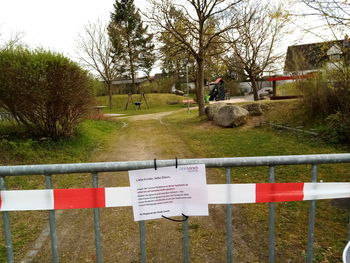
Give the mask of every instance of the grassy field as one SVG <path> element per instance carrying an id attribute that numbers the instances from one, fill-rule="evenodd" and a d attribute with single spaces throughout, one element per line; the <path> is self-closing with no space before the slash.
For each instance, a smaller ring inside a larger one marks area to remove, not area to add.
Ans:
<path id="1" fill-rule="evenodd" d="M 266 128 L 250 128 L 244 127 L 232 129 L 225 129 L 213 126 L 204 119 L 196 118 L 197 113 L 193 111 L 190 115 L 178 114 L 167 118 L 168 123 L 172 124 L 172 129 L 181 137 L 188 146 L 201 157 L 231 157 L 306 154 L 314 154 L 346 152 L 347 148 L 340 149 L 327 145 L 316 139 L 298 136 L 284 132 L 279 132 Z M 277 262 L 305 262 L 309 202 L 285 202 L 277 204 L 276 226 L 277 244 L 276 243 Z M 317 210 L 315 240 L 315 262 L 341 262 L 341 252 L 347 242 L 347 228 L 348 212 L 341 203 L 327 200 L 317 201 Z M 267 262 L 267 204 L 256 204 L 252 205 L 236 205 L 233 222 L 236 231 L 243 234 L 245 241 L 249 244 L 249 248 L 258 253 L 261 262 Z M 298 166 L 284 166 L 276 167 L 276 182 L 310 182 L 310 165 L 300 165 Z M 318 181 L 328 182 L 348 182 L 350 178 L 350 164 L 337 164 L 335 165 L 319 165 Z M 249 183 L 268 182 L 268 167 L 259 167 L 257 168 L 233 168 L 232 182 L 237 183 Z M 224 183 L 224 171 L 220 171 L 222 177 L 218 177 L 215 183 Z"/>
<path id="2" fill-rule="evenodd" d="M 183 96 L 178 96 L 173 94 L 163 93 L 165 94 L 157 93 L 152 93 L 148 94 L 145 94 L 149 108 L 149 110 L 143 98 L 142 99 L 141 109 L 135 108 L 135 106 L 130 102 L 127 110 L 125 110 L 125 106 L 128 100 L 128 94 L 113 95 L 112 103 L 112 107 L 111 109 L 107 107 L 102 111 L 105 113 L 113 113 L 130 115 L 145 114 L 161 112 L 170 111 L 176 110 L 186 106 L 181 102 L 187 98 Z M 97 105 L 108 106 L 108 96 L 101 96 L 96 98 Z M 133 94 L 132 98 L 134 102 L 140 102 L 140 94 Z"/>
<path id="3" fill-rule="evenodd" d="M 196 109 L 189 112 L 180 112 L 163 118 L 161 123 L 157 121 L 135 122 L 137 129 L 125 128 L 129 136 L 145 137 L 160 144 L 159 150 L 147 145 L 143 148 L 153 150 L 155 157 L 158 150 L 170 157 L 175 156 L 182 158 L 260 156 L 276 155 L 309 154 L 347 152 L 348 148 L 328 145 L 313 137 L 305 137 L 264 127 L 253 127 L 252 123 L 243 127 L 231 129 L 225 129 L 214 126 L 211 122 L 207 122 L 205 117 L 199 119 Z M 48 140 L 35 141 L 29 138 L 20 130 L 13 134 L 11 123 L 0 126 L 0 160 L 2 164 L 59 163 L 87 161 L 96 150 L 101 150 L 110 143 L 112 138 L 121 135 L 123 131 L 119 122 L 89 120 L 83 123 L 77 136 L 68 141 L 53 142 Z M 305 262 L 309 202 L 286 202 L 276 204 L 276 229 L 277 241 L 276 246 L 277 262 Z M 340 255 L 347 239 L 347 228 L 348 212 L 342 202 L 325 201 L 317 201 L 317 210 L 315 240 L 315 262 L 341 262 Z M 248 247 L 249 252 L 253 252 L 259 258 L 258 262 L 267 262 L 267 230 L 268 204 L 263 204 L 234 205 L 234 234 L 241 236 Z M 47 221 L 47 212 L 29 212 L 11 212 L 13 238 L 16 255 L 26 253 L 25 247 L 43 227 Z M 194 218 L 190 221 L 191 249 L 201 249 L 203 240 L 215 243 L 219 246 L 224 246 L 224 235 L 211 235 L 206 228 Z M 276 182 L 310 182 L 310 166 L 304 164 L 298 166 L 284 166 L 276 167 Z M 350 164 L 337 164 L 335 165 L 320 165 L 318 179 L 327 182 L 350 182 Z M 233 183 L 251 183 L 268 182 L 268 167 L 233 169 L 232 178 Z M 14 177 L 7 181 L 10 189 L 44 189 L 43 176 L 28 180 L 23 177 Z M 265 117 L 284 120 L 288 112 L 295 107 L 294 101 L 285 101 L 281 102 L 262 102 L 269 105 L 271 115 Z M 55 187 L 62 188 L 77 186 L 82 187 L 86 183 L 77 176 L 66 175 L 55 181 Z M 208 169 L 208 183 L 225 183 L 225 178 L 223 169 Z M 180 109 L 183 105 L 166 105 L 166 98 L 162 103 L 157 102 L 155 109 L 162 110 Z M 4 261 L 5 248 L 1 245 L 0 254 L 0 262 Z M 28 224 L 27 219 L 36 217 L 36 223 Z M 148 126 L 152 127 L 152 136 L 145 132 Z M 225 219 L 222 215 L 222 223 L 217 229 L 223 229 Z M 235 252 L 244 256 L 248 251 Z M 140 110 L 130 114 L 149 112 Z M 167 139 L 163 139 L 162 133 L 167 133 Z M 151 222 L 147 225 L 157 225 L 157 223 Z M 169 135 L 177 140 L 170 140 Z M 240 242 L 235 238 L 235 245 Z M 158 101 L 156 95 L 153 100 Z M 182 155 L 182 148 L 186 149 Z M 214 217 L 220 215 L 210 214 Z M 215 250 L 211 253 L 219 253 Z"/>
<path id="4" fill-rule="evenodd" d="M 108 139 L 120 128 L 120 123 L 101 120 L 86 120 L 80 124 L 77 134 L 73 137 L 69 139 L 63 139 L 58 141 L 54 141 L 47 138 L 33 139 L 28 136 L 25 131 L 18 127 L 16 123 L 10 122 L 0 122 L 0 163 L 3 165 L 26 164 L 55 163 L 60 162 L 62 163 L 83 161 L 88 159 L 90 153 L 108 143 Z"/>
<path id="5" fill-rule="evenodd" d="M 78 132 L 75 137 L 68 140 L 53 141 L 47 138 L 33 139 L 28 136 L 25 131 L 12 122 L 0 122 L 0 165 L 7 165 L 34 164 L 66 163 L 87 162 L 94 153 L 102 150 L 109 144 L 111 139 L 116 137 L 122 126 L 121 122 L 109 121 L 103 120 L 87 120 L 81 123 Z M 29 211 L 25 212 L 15 212 L 11 213 L 12 229 L 13 239 L 16 255 L 23 255 L 29 243 L 45 225 L 47 221 L 47 212 L 43 211 Z M 145 109 L 145 105 L 142 105 L 141 110 L 134 110 L 133 105 L 126 111 L 124 111 L 124 105 L 128 95 L 113 96 L 113 110 L 106 109 L 105 113 L 121 113 L 129 115 L 142 114 L 175 110 L 183 107 L 182 101 L 183 97 L 170 94 L 147 94 L 146 96 L 151 109 Z M 41 189 L 45 188 L 43 176 L 33 176 L 29 178 L 22 176 L 6 178 L 7 188 L 12 190 L 21 189 Z M 89 184 L 88 179 L 84 176 L 73 176 L 67 175 L 55 176 L 54 183 L 54 188 L 84 187 Z M 5 246 L 0 246 L 0 262 L 5 262 Z M 101 97 L 97 98 L 97 105 L 107 105 L 107 97 Z M 36 218 L 35 224 L 28 224 L 27 218 Z M 139 100 L 138 95 L 134 95 L 134 102 Z"/>
<path id="6" fill-rule="evenodd" d="M 35 140 L 28 137 L 24 131 L 17 127 L 14 123 L 8 122 L 0 122 L 0 165 L 35 164 L 60 163 L 70 163 L 87 161 L 93 153 L 103 149 L 109 142 L 109 140 L 119 132 L 121 125 L 117 122 L 90 120 L 86 120 L 80 125 L 78 134 L 69 140 L 53 141 L 47 139 Z M 11 212 L 11 224 L 13 239 L 13 243 L 16 255 L 25 253 L 24 249 L 37 235 L 44 227 L 47 220 L 47 211 L 27 211 L 23 212 Z M 34 176 L 30 177 L 22 176 L 6 177 L 6 184 L 8 189 L 45 189 L 44 176 Z M 77 176 L 65 175 L 54 177 L 54 188 L 82 187 L 85 183 L 83 177 Z M 1 239 L 0 254 L 0 262 L 6 262 L 5 256 L 6 250 Z M 28 223 L 28 218 L 35 218 L 35 222 Z M 0 225 L 2 230 L 2 219 Z"/>

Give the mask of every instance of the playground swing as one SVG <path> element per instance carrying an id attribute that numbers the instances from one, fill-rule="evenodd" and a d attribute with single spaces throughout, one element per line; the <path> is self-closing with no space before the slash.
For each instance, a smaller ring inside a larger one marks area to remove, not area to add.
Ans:
<path id="1" fill-rule="evenodd" d="M 147 106 L 147 110 L 148 109 L 150 108 L 144 93 L 143 91 L 141 94 L 140 92 L 140 97 L 139 101 L 135 101 L 135 103 L 133 99 L 133 95 L 132 93 L 128 93 L 128 98 L 125 106 L 125 110 L 127 110 L 130 103 L 132 103 L 134 106 L 135 111 L 137 109 L 141 109 L 142 102 L 142 98 L 143 99 Z"/>

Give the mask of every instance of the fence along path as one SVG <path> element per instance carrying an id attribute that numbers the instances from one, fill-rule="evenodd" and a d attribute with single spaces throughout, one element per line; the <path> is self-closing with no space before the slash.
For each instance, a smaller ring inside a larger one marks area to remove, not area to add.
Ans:
<path id="1" fill-rule="evenodd" d="M 350 183 L 265 183 L 263 184 L 229 185 L 208 185 L 209 203 L 216 203 L 227 204 L 226 222 L 227 262 L 232 262 L 233 249 L 232 238 L 232 216 L 231 203 L 286 201 L 292 201 L 328 198 L 350 198 Z M 203 163 L 209 167 L 226 167 L 227 182 L 228 184 L 231 177 L 231 169 L 227 167 L 268 165 L 271 169 L 274 165 L 312 163 L 311 173 L 313 182 L 317 174 L 317 165 L 321 163 L 327 163 L 350 162 L 350 154 L 335 154 L 330 155 L 290 156 L 260 157 L 234 158 L 190 159 L 179 160 L 179 164 L 196 164 Z M 140 161 L 138 162 L 81 164 L 49 166 L 9 167 L 0 168 L 0 175 L 33 174 L 46 174 L 52 172 L 59 173 L 91 171 L 93 175 L 93 181 L 97 171 L 109 171 L 128 170 L 152 167 L 153 161 Z M 89 208 L 106 206 L 106 202 L 92 202 L 87 205 L 70 200 L 69 192 L 80 191 L 79 196 L 92 196 L 96 195 L 107 197 L 108 190 L 115 190 L 119 188 L 94 188 L 96 189 L 64 190 L 17 191 L 20 199 L 24 195 L 34 194 L 45 191 L 45 193 L 53 192 L 53 199 L 49 205 L 43 205 L 40 209 L 57 208 L 61 209 L 70 208 Z M 312 262 L 313 256 L 313 241 L 315 222 L 315 201 L 313 200 L 310 207 L 309 222 L 309 232 L 307 258 L 307 262 Z M 269 262 L 275 262 L 275 240 L 274 209 L 270 205 L 269 222 Z M 11 203 L 23 207 L 18 209 L 27 209 L 25 205 L 15 199 L 16 191 L 2 193 L 1 196 L 4 200 L 2 209 L 11 211 Z M 144 222 L 140 222 L 141 262 L 146 262 L 146 250 Z M 188 225 L 184 224 L 186 231 L 183 232 L 184 253 L 183 258 L 184 262 L 190 262 L 189 250 Z M 172 160 L 159 161 L 159 167 L 171 165 Z M 102 255 L 100 251 L 96 253 L 98 257 L 97 262 L 102 262 Z M 95 227 L 99 227 L 100 222 L 95 218 Z M 66 200 L 62 199 L 63 193 L 67 191 Z M 96 247 L 98 251 L 101 245 L 98 241 Z M 129 204 L 131 202 L 123 202 L 122 206 Z M 269 169 L 269 174 L 273 175 L 273 170 Z M 157 262 L 161 256 L 157 254 L 156 258 Z M 114 196 L 110 194 L 110 199 Z M 114 202 L 118 201 L 117 197 Z"/>
<path id="2" fill-rule="evenodd" d="M 103 254 L 104 262 L 139 262 L 139 238 L 138 234 L 139 228 L 138 224 L 133 221 L 132 209 L 129 207 L 121 207 L 119 208 L 109 208 L 101 210 L 101 228 L 103 247 Z M 84 210 L 80 210 L 64 211 L 58 224 L 58 230 L 60 247 L 60 251 L 66 255 L 64 261 L 69 262 L 95 262 L 95 257 L 93 219 L 93 212 L 88 209 Z M 94 158 L 94 161 L 132 161 L 156 158 L 160 158 L 164 156 L 154 137 L 148 135 L 157 133 L 156 128 L 143 122 L 131 122 L 125 129 L 121 137 L 117 137 L 115 142 L 105 151 Z M 152 255 L 158 256 L 161 250 L 169 252 L 161 256 L 166 261 L 171 262 L 172 258 L 176 258 L 174 251 L 181 251 L 181 233 L 177 232 L 175 224 L 170 226 L 170 230 L 166 230 L 169 226 L 164 222 L 147 227 L 147 241 L 150 246 L 150 253 L 149 261 L 152 262 Z M 99 187 L 128 186 L 129 182 L 126 171 L 117 173 L 108 173 L 102 174 L 99 178 Z M 47 244 L 44 249 L 38 254 L 36 260 L 50 261 L 50 248 Z M 165 238 L 175 241 L 158 244 L 158 240 L 161 239 L 161 234 Z M 133 135 L 136 130 L 144 131 L 137 136 Z M 172 246 L 174 249 L 169 250 L 168 246 Z"/>
<path id="3" fill-rule="evenodd" d="M 132 206 L 130 195 L 130 187 L 108 187 L 104 188 L 90 188 L 39 190 L 9 190 L 0 192 L 0 211 L 16 211 L 39 210 L 53 210 L 76 209 L 117 207 Z M 350 198 L 350 183 L 336 183 L 268 183 L 246 184 L 207 184 L 208 196 L 208 204 L 235 204 L 281 202 L 330 199 L 345 198 Z"/>
<path id="4" fill-rule="evenodd" d="M 159 125 L 159 121 L 155 120 L 134 121 L 129 122 L 122 135 L 117 137 L 110 147 L 93 158 L 94 162 L 128 161 L 154 159 L 172 159 L 175 155 L 179 158 L 192 158 L 196 155 L 189 150 L 180 138 L 173 136 L 167 125 Z M 101 208 L 101 227 L 104 262 L 139 262 L 139 225 L 134 222 L 131 207 Z M 93 219 L 93 212 L 89 209 L 80 209 L 78 210 L 63 210 L 57 222 L 57 231 L 60 257 L 62 262 L 95 262 L 95 257 Z M 197 261 L 224 262 L 226 257 L 225 246 L 225 206 L 210 206 L 210 213 L 218 216 L 207 218 L 191 218 L 191 224 L 201 227 L 194 229 L 196 236 L 191 238 L 191 254 Z M 171 223 L 165 220 L 154 220 L 146 223 L 147 248 L 147 262 L 179 262 L 182 257 L 182 235 L 181 224 Z M 109 172 L 99 174 L 99 187 L 110 187 L 129 186 L 129 181 L 126 172 L 113 173 Z M 51 249 L 49 239 L 42 247 L 31 262 L 51 262 Z M 235 242 L 238 247 L 242 247 L 241 251 L 248 251 L 248 258 L 258 259 L 249 249 L 239 233 L 235 233 Z M 217 182 L 218 175 L 217 171 L 209 171 L 208 176 L 208 184 Z M 160 133 L 167 145 L 158 145 L 157 138 Z M 210 242 L 209 236 L 222 236 L 217 243 Z M 244 259 L 247 255 L 237 255 L 237 259 Z M 137 132 L 137 136 L 133 136 L 137 130 L 143 132 Z M 85 187 L 92 187 L 89 182 Z M 225 179 L 221 179 L 221 183 L 225 183 Z M 161 240 L 168 240 L 165 242 L 158 242 Z M 16 262 L 22 259 L 18 258 Z"/>
<path id="5" fill-rule="evenodd" d="M 190 246 L 191 257 L 196 262 L 223 262 L 232 259 L 232 252 L 226 253 L 226 240 L 236 251 L 244 251 L 244 255 L 236 254 L 234 259 L 238 262 L 250 262 L 259 261 L 241 237 L 242 233 L 235 232 L 232 246 L 232 235 L 227 236 L 225 227 L 230 227 L 229 220 L 225 221 L 225 206 L 214 206 L 210 208 L 210 217 L 191 218 L 191 224 L 200 228 L 192 233 Z M 132 212 L 129 207 L 121 208 L 109 208 L 101 210 L 101 227 L 103 248 L 102 253 L 105 262 L 139 262 L 139 226 L 133 221 Z M 58 221 L 57 227 L 59 250 L 59 255 L 62 262 L 92 262 L 96 260 L 94 245 L 93 219 L 94 215 L 90 209 L 65 210 Z M 164 220 L 146 222 L 147 250 L 147 256 L 148 262 L 180 262 L 182 257 L 182 231 L 180 226 Z M 144 124 L 134 123 L 128 126 L 130 133 L 126 132 L 107 154 L 96 157 L 95 161 L 117 161 L 117 153 L 122 155 L 118 156 L 119 161 L 136 159 L 141 160 L 157 158 L 172 158 L 166 155 L 161 148 L 155 147 L 157 142 L 145 134 L 161 132 L 168 132 L 164 130 L 153 130 L 150 125 L 138 141 L 128 141 L 129 134 L 139 125 L 145 128 Z M 324 155 L 306 158 L 302 156 L 291 157 L 235 158 L 234 162 L 226 163 L 226 159 L 179 160 L 179 164 L 192 163 L 206 163 L 208 167 L 217 167 L 256 166 L 261 165 L 270 166 L 269 172 L 271 179 L 274 174 L 273 165 L 299 163 L 313 163 L 312 174 L 317 175 L 316 164 L 324 162 L 348 162 L 350 159 L 349 155 Z M 127 173 L 117 174 L 109 173 L 100 175 L 99 187 L 128 186 Z M 102 169 L 87 165 L 85 170 L 81 165 L 65 165 L 66 172 L 83 172 L 112 171 L 113 169 Z M 32 262 L 49 262 L 51 257 L 49 241 L 34 258 Z M 151 167 L 152 162 L 141 162 L 131 168 L 144 168 Z M 175 152 L 178 157 L 191 157 L 191 152 Z M 218 174 L 208 172 L 208 183 L 216 183 L 213 178 Z M 173 160 L 157 162 L 159 166 L 173 165 Z M 217 243 L 211 242 L 215 236 L 223 236 Z M 172 138 L 174 146 L 182 142 L 178 139 Z M 227 216 L 232 212 L 230 206 L 226 206 Z M 125 163 L 120 163 L 122 169 L 115 170 L 126 170 Z M 227 169 L 225 174 L 230 176 L 231 170 Z M 270 248 L 270 257 L 274 257 L 273 252 Z M 46 173 L 54 173 L 53 170 L 48 169 Z M 182 151 L 184 147 L 173 147 Z M 270 241 L 273 245 L 274 240 L 272 235 Z M 273 219 L 273 213 L 269 214 Z M 164 239 L 167 242 L 159 242 Z M 229 176 L 226 182 L 229 183 Z"/>

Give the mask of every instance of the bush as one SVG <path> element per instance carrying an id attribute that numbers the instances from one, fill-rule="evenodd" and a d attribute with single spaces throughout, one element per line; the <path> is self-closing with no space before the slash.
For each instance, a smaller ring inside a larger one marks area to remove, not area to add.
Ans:
<path id="1" fill-rule="evenodd" d="M 346 116 L 339 112 L 337 112 L 337 113 L 329 115 L 326 119 L 326 125 L 322 130 L 322 138 L 331 143 L 344 143 L 349 144 L 350 142 L 350 120 L 349 118 L 350 116 Z"/>
<path id="2" fill-rule="evenodd" d="M 303 98 L 301 107 L 308 118 L 308 120 L 315 121 L 321 121 L 323 127 L 322 130 L 323 138 L 332 143 L 350 143 L 350 123 L 349 119 L 350 115 L 350 87 L 349 68 L 343 66 L 332 70 L 326 69 L 317 75 L 314 79 L 298 82 L 299 88 L 303 96 Z"/>
<path id="3" fill-rule="evenodd" d="M 337 89 L 329 82 L 325 81 L 321 79 L 314 79 L 316 80 L 311 80 L 301 83 L 299 88 L 303 96 L 302 106 L 309 117 L 315 117 L 322 118 L 335 113 L 342 110 L 344 105 L 343 106 L 340 99 L 342 96 L 346 96 L 342 89 Z"/>
<path id="4" fill-rule="evenodd" d="M 86 72 L 80 69 L 80 67 L 75 63 L 61 55 L 41 50 L 31 51 L 23 49 L 8 50 L 0 51 L 0 107 L 11 113 L 15 118 L 17 122 L 23 124 L 33 135 L 55 138 L 72 136 L 78 123 L 90 107 L 92 100 L 92 95 L 91 82 Z"/>

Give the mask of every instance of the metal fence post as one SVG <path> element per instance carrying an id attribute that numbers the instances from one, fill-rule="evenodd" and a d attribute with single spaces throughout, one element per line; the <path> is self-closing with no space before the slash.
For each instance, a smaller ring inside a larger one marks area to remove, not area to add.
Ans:
<path id="1" fill-rule="evenodd" d="M 350 215 L 348 215 L 348 241 L 350 241 Z"/>
<path id="2" fill-rule="evenodd" d="M 307 251 L 307 258 L 306 262 L 308 263 L 312 263 L 313 259 L 313 251 L 314 235 L 315 223 L 316 207 L 316 203 L 315 199 L 310 201 L 309 214 L 308 234 Z M 312 166 L 311 173 L 311 182 L 317 182 L 317 165 L 313 164 Z"/>
<path id="3" fill-rule="evenodd" d="M 274 263 L 275 261 L 275 206 L 276 204 L 270 201 L 269 206 L 269 215 L 268 222 L 269 220 L 268 235 L 268 245 L 269 251 L 268 262 L 270 263 Z M 275 169 L 273 166 L 269 166 L 269 183 L 275 183 Z"/>
<path id="4" fill-rule="evenodd" d="M 98 263 L 102 263 L 103 261 L 101 244 L 101 240 L 100 221 L 100 212 L 99 208 L 93 208 L 94 220 L 95 240 L 96 258 L 96 262 Z M 98 174 L 96 173 L 92 173 L 92 187 L 94 188 L 98 188 Z"/>
<path id="5" fill-rule="evenodd" d="M 140 241 L 140 255 L 141 263 L 145 263 L 147 262 L 146 247 L 146 237 L 145 222 L 143 221 L 139 221 L 139 225 Z"/>
<path id="6" fill-rule="evenodd" d="M 187 219 L 187 220 L 182 222 L 183 238 L 183 262 L 185 263 L 189 263 L 190 261 L 189 236 L 189 219 Z M 185 220 L 186 219 L 183 215 L 183 220 Z"/>
<path id="7" fill-rule="evenodd" d="M 232 263 L 233 261 L 233 236 L 232 217 L 232 204 L 226 204 L 226 243 L 227 247 L 226 249 L 227 263 Z M 228 186 L 228 188 L 230 183 L 231 185 L 231 168 L 226 168 L 226 183 Z"/>
<path id="8" fill-rule="evenodd" d="M 10 217 L 9 212 L 3 211 L 2 213 L 3 221 L 3 225 L 5 237 L 5 242 L 7 261 L 9 263 L 13 263 L 14 261 L 13 248 L 11 230 L 10 221 Z M 4 176 L 1 176 L 0 179 L 0 190 L 2 191 L 6 190 L 5 181 L 5 180 Z"/>
<path id="9" fill-rule="evenodd" d="M 56 228 L 56 221 L 55 210 L 49 210 L 49 218 L 50 234 L 51 244 L 52 258 L 52 262 L 57 263 L 59 262 L 59 257 L 58 246 Z M 52 176 L 50 175 L 45 175 L 45 181 L 46 189 L 53 189 L 52 178 Z"/>

